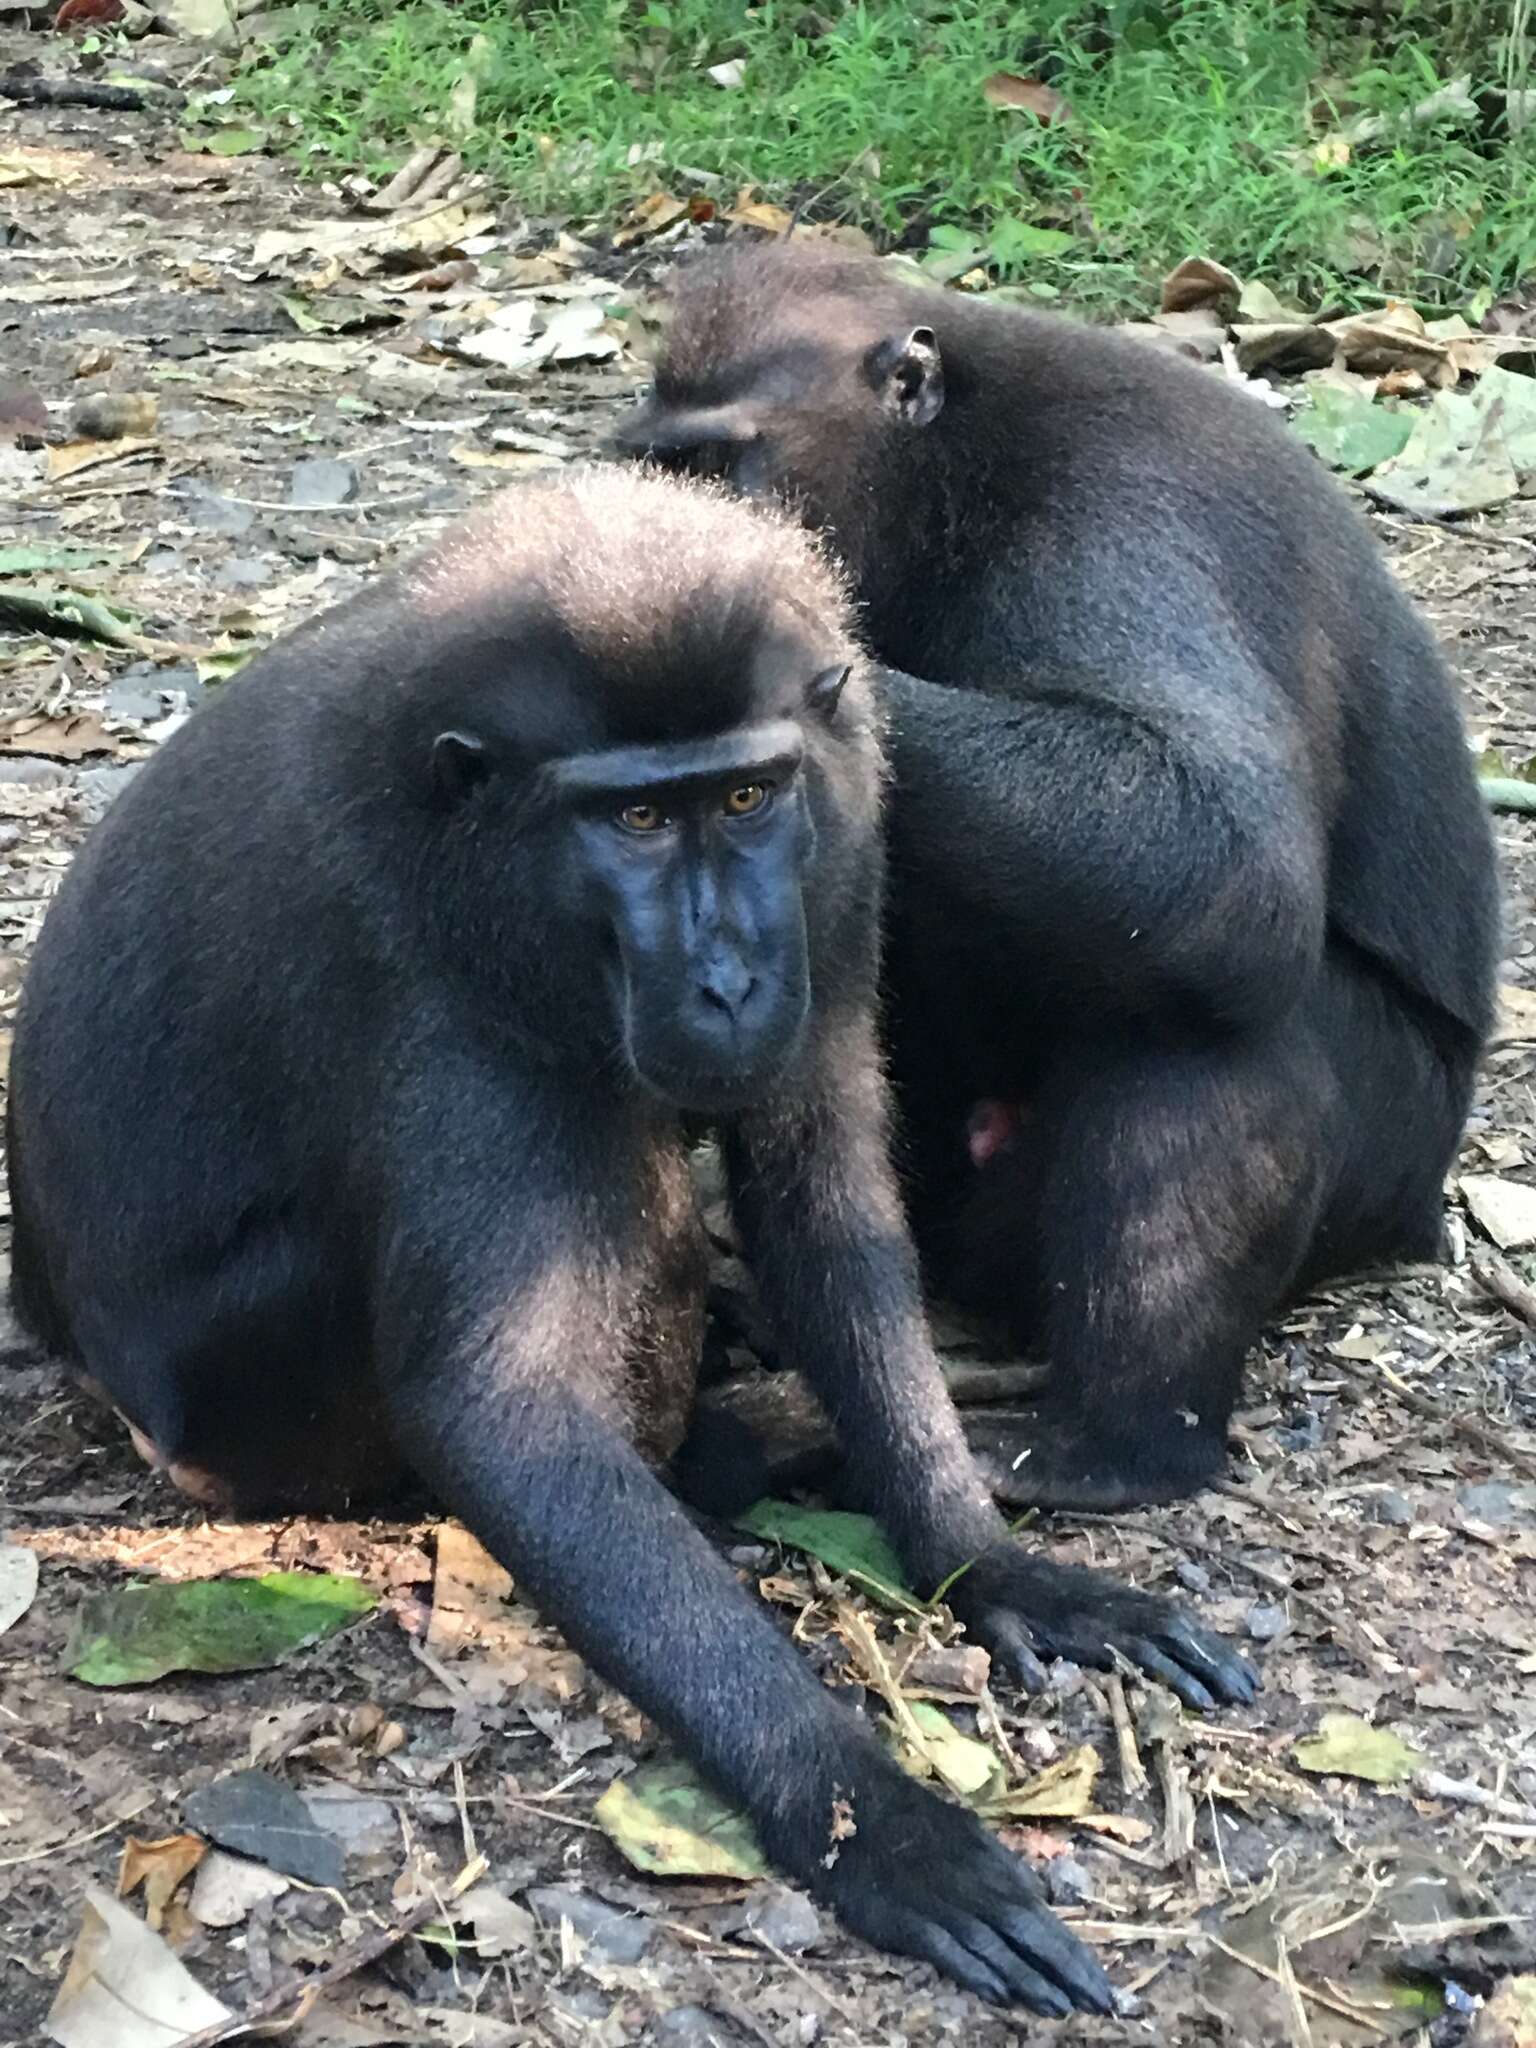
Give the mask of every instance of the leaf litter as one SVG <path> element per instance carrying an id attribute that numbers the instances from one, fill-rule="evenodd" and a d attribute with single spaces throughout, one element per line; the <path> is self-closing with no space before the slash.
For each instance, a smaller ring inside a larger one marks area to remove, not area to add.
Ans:
<path id="1" fill-rule="evenodd" d="M 501 1570 L 454 1524 L 198 1525 L 35 1357 L 6 1372 L 0 1476 L 22 1601 L 4 1637 L 6 1715 L 0 1718 L 0 1999 L 12 2024 L 44 2036 L 64 1975 L 78 2029 L 124 1957 L 156 1997 L 200 1997 L 281 2028 L 314 1991 L 314 2040 L 515 2041 L 530 1995 L 597 2038 L 903 2040 L 1003 2048 L 1017 2029 L 834 1930 L 791 1968 L 758 1946 L 741 1972 L 742 1900 L 770 1898 L 730 1815 L 678 1777 L 654 1730 L 545 1628 Z M 1186 1596 L 1231 1632 L 1264 1611 L 1265 1695 L 1244 1715 L 1170 1718 L 1154 1687 L 1061 1668 L 1039 1702 L 992 1695 L 986 1662 L 902 1588 L 893 1558 L 814 1508 L 725 1538 L 732 1560 L 848 1702 L 1039 1860 L 1060 1911 L 1108 1951 L 1152 2032 L 1182 2047 L 1196 1999 L 1242 2042 L 1262 2010 L 1274 2039 L 1355 2040 L 1404 2035 L 1481 1998 L 1501 2025 L 1531 1967 L 1529 1692 L 1535 1672 L 1531 1372 L 1536 1316 L 1530 1243 L 1476 1182 L 1502 1183 L 1505 1212 L 1536 1187 L 1533 825 L 1500 820 L 1515 909 L 1500 1018 L 1450 1202 L 1450 1263 L 1330 1289 L 1282 1319 L 1253 1363 L 1229 1487 L 1170 1510 L 1050 1527 L 1029 1539 Z M 27 228 L 7 268 L 0 319 L 45 413 L 4 450 L 0 579 L 38 604 L 0 627 L 0 855 L 9 877 L 0 972 L 0 1033 L 43 907 L 91 819 L 180 716 L 286 625 L 345 594 L 497 482 L 497 456 L 557 463 L 596 446 L 644 373 L 632 278 L 617 288 L 605 230 L 577 222 L 529 228 L 434 146 L 396 198 L 361 184 L 314 206 L 263 156 L 145 151 L 157 113 L 106 125 L 50 110 L 0 160 L 9 213 Z M 1283 408 L 1369 491 L 1385 465 L 1422 459 L 1443 401 L 1455 448 L 1526 489 L 1523 407 L 1536 320 L 1507 306 L 1480 332 L 1390 306 L 1334 320 L 1200 256 L 1169 278 L 1144 333 Z M 1519 781 L 1535 755 L 1532 502 L 1513 495 L 1444 523 L 1427 483 L 1419 501 L 1379 508 L 1378 533 L 1460 666 L 1478 746 Z M 262 1669 L 186 1671 L 88 1687 L 58 1665 L 72 1622 L 146 1573 L 160 1584 L 286 1572 L 359 1578 L 378 1604 Z M 279 1789 L 267 1848 L 312 1828 L 342 1859 L 334 1893 L 216 1845 L 200 1795 L 253 1769 Z M 706 200 L 659 191 L 632 216 L 623 263 L 660 264 L 715 218 L 771 234 L 788 218 L 753 192 Z M 523 1904 L 541 1886 L 648 1921 L 643 1960 L 621 1966 Z M 157 402 L 146 446 L 70 435 L 94 395 Z M 1380 1781 L 1348 1770 L 1337 1716 L 1406 1745 Z M 924 256 L 930 273 L 984 284 L 993 249 L 957 230 Z M 605 1831 L 628 1800 L 634 1834 L 671 1874 L 642 1873 Z M 142 643 L 65 628 L 76 603 L 96 605 Z M 973 1390 L 987 1357 L 954 1330 L 944 1340 Z M 305 486 L 304 463 L 349 469 L 346 492 Z M 463 347 L 489 330 L 508 336 L 503 364 Z M 709 1874 L 681 1870 L 733 1845 L 745 1860 Z M 1453 1871 L 1396 1880 L 1433 1849 Z M 999 122 L 1043 119 L 1024 97 Z M 138 2048 L 113 2011 L 112 2048 Z"/>

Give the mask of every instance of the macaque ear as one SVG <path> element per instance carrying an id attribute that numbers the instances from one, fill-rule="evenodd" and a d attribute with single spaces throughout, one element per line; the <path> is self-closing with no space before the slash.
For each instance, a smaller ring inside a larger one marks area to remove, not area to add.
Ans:
<path id="1" fill-rule="evenodd" d="M 432 745 L 431 760 L 434 783 L 440 795 L 450 803 L 459 801 L 474 787 L 485 779 L 490 769 L 483 741 L 475 734 L 462 730 L 450 730 L 438 734 Z"/>
<path id="2" fill-rule="evenodd" d="M 873 347 L 866 358 L 866 373 L 886 409 L 906 424 L 921 426 L 930 423 L 944 406 L 943 365 L 934 330 L 921 325 L 910 330 L 905 336 L 890 336 Z"/>
<path id="3" fill-rule="evenodd" d="M 835 712 L 843 690 L 851 674 L 851 665 L 838 665 L 824 671 L 813 680 L 807 689 L 807 705 L 824 719 L 830 720 Z"/>

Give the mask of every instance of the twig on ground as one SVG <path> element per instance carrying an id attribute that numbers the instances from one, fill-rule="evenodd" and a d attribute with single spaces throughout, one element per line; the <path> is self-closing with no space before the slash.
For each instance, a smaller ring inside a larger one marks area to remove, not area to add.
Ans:
<path id="1" fill-rule="evenodd" d="M 308 2016 L 324 1993 L 352 1977 L 428 1923 L 442 1916 L 444 1897 L 435 1894 L 420 1902 L 399 1920 L 382 1929 L 375 1929 L 340 1951 L 332 1961 L 300 1984 L 289 1983 L 275 1988 L 240 2015 L 235 2015 L 184 2039 L 179 2048 L 218 2048 L 277 2019 L 294 2026 Z M 489 1864 L 479 1856 L 462 1869 L 446 1892 L 449 1900 L 461 1896 L 485 1875 Z"/>
<path id="2" fill-rule="evenodd" d="M 1291 1972 L 1291 1981 L 1300 1998 L 1330 2011 L 1379 2036 L 1384 2036 L 1387 2031 L 1382 2025 L 1345 2000 L 1300 1981 Z M 1285 1991 L 1289 1989 L 1280 1972 L 1211 1935 L 1212 1945 L 1224 1955 Z"/>
<path id="3" fill-rule="evenodd" d="M 1493 1252 L 1472 1255 L 1469 1262 L 1472 1273 L 1484 1290 L 1528 1325 L 1536 1326 L 1536 1289 L 1523 1280 L 1508 1262 Z"/>
<path id="4" fill-rule="evenodd" d="M 1124 1791 L 1129 1798 L 1139 1798 L 1148 1791 L 1150 1781 L 1141 1757 L 1125 1694 L 1124 1682 L 1120 1674 L 1112 1674 L 1104 1680 L 1103 1687 L 1116 1736 L 1121 1782 Z"/>
<path id="5" fill-rule="evenodd" d="M 1507 1436 L 1477 1418 L 1459 1414 L 1448 1409 L 1411 1385 L 1390 1368 L 1378 1362 L 1373 1367 L 1350 1360 L 1335 1360 L 1337 1364 L 1367 1387 L 1378 1381 L 1385 1385 L 1410 1412 L 1461 1435 L 1503 1465 L 1512 1466 L 1528 1478 L 1536 1478 L 1536 1458 L 1510 1442 Z"/>

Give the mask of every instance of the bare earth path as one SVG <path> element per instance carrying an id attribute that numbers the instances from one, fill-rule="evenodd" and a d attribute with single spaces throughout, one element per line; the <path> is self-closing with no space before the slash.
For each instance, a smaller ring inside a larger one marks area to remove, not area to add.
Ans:
<path id="1" fill-rule="evenodd" d="M 178 1834 L 187 1793 L 258 1755 L 298 1787 L 351 1786 L 374 1800 L 341 1894 L 295 1887 L 221 1929 L 170 1905 L 166 1930 L 199 1979 L 240 2011 L 452 1881 L 473 1846 L 506 1896 L 558 1885 L 499 1954 L 406 1941 L 283 2039 L 319 2043 L 799 2044 L 1196 2043 L 1462 2039 L 1465 2004 L 1536 1955 L 1536 1402 L 1531 1331 L 1474 1273 L 1491 1248 L 1450 1190 L 1457 1264 L 1365 1281 L 1298 1308 L 1256 1360 L 1230 1483 L 1183 1509 L 1044 1531 L 1049 1548 L 1189 1592 L 1214 1622 L 1247 1638 L 1266 1680 L 1253 1710 L 1179 1728 L 1158 1698 L 1064 1669 L 1046 1701 L 981 1711 L 1019 1780 L 1088 1743 L 1104 1760 L 1092 1806 L 1110 1827 L 1042 1818 L 1020 1840 L 1050 1864 L 1053 1893 L 1137 1994 L 1121 2019 L 1034 2028 L 993 2015 L 919 1969 L 856 1947 L 794 1900 L 759 1886 L 640 1879 L 589 1819 L 596 1796 L 657 1738 L 514 1611 L 519 1652 L 430 1668 L 414 1653 L 433 1603 L 439 1523 L 211 1526 L 142 1469 L 123 1437 L 22 1348 L 0 1367 L 0 1531 L 41 1558 L 39 1597 L 0 1641 L 0 2043 L 38 2042 L 91 1883 L 114 1887 L 124 1840 Z M 591 298 L 593 278 L 500 211 L 477 273 L 436 271 L 427 289 L 385 258 L 276 254 L 258 238 L 349 212 L 272 161 L 188 155 L 148 117 L 0 106 L 0 1023 L 5 1025 L 45 903 L 90 822 L 229 654 L 332 602 L 508 472 L 592 444 L 640 374 L 626 358 L 500 370 L 438 348 L 531 286 Z M 60 1674 L 60 1651 L 81 1596 L 135 1572 L 186 1577 L 314 1562 L 363 1575 L 387 1597 L 373 1619 L 275 1671 L 97 1692 Z M 1529 506 L 1450 530 L 1382 520 L 1380 537 L 1457 662 L 1474 726 L 1513 760 L 1536 753 L 1536 517 Z M 1536 996 L 1514 999 L 1487 1067 L 1461 1171 L 1527 1181 L 1536 1167 Z M 833 1681 L 872 1676 L 827 1579 L 759 1544 L 732 1553 Z M 1360 1716 L 1410 1741 L 1433 1776 L 1388 1786 L 1301 1770 L 1292 1748 L 1330 1712 Z M 5 597 L 69 588 L 123 608 L 132 645 L 31 633 Z M 1511 929 L 1506 983 L 1533 986 L 1532 826 L 1501 818 Z M 48 452 L 74 405 L 96 392 L 156 398 L 127 441 Z M 1449 2014 L 1389 1994 L 1385 1967 L 1453 1985 Z M 14 548 L 95 550 L 30 571 L 5 560 Z"/>

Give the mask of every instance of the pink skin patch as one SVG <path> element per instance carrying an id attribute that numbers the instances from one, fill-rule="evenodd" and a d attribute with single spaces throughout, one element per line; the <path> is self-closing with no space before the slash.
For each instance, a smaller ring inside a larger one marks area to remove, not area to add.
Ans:
<path id="1" fill-rule="evenodd" d="M 968 1120 L 968 1151 L 973 1166 L 980 1169 L 1000 1153 L 1014 1149 L 1028 1114 L 1023 1103 L 985 1098 L 974 1106 Z"/>

